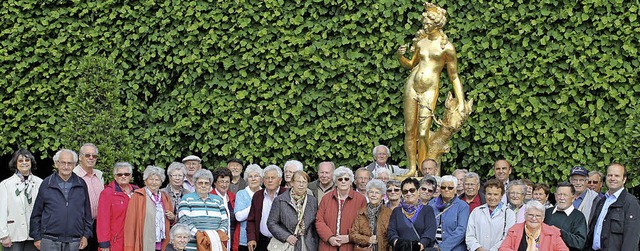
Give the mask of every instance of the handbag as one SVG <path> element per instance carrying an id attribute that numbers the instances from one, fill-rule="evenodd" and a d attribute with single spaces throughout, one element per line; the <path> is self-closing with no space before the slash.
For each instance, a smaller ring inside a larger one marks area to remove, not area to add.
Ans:
<path id="1" fill-rule="evenodd" d="M 294 251 L 294 246 L 293 246 L 288 243 L 284 243 L 278 240 L 277 238 L 273 237 L 272 237 L 267 247 L 267 250 L 272 251 Z"/>

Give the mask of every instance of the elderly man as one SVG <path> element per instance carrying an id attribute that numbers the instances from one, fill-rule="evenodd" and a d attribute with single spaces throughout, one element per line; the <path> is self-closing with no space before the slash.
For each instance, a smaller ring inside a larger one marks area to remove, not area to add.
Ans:
<path id="1" fill-rule="evenodd" d="M 260 190 L 255 193 L 252 199 L 251 206 L 247 220 L 247 244 L 249 251 L 267 251 L 267 247 L 272 237 L 272 235 L 267 226 L 267 221 L 274 199 L 278 195 L 288 190 L 285 188 L 280 186 L 283 174 L 281 169 L 275 165 L 265 167 L 263 179 L 265 188 Z"/>
<path id="2" fill-rule="evenodd" d="M 374 173 L 376 169 L 381 168 L 386 168 L 391 170 L 392 174 L 397 175 L 395 176 L 406 174 L 409 170 L 400 168 L 398 166 L 394 165 L 387 164 L 387 161 L 390 156 L 390 151 L 388 147 L 384 145 L 379 145 L 374 147 L 372 152 L 374 160 L 374 162 L 370 163 L 366 168 L 370 173 Z"/>
<path id="3" fill-rule="evenodd" d="M 575 189 L 569 182 L 562 182 L 558 184 L 555 194 L 556 202 L 555 208 L 550 208 L 546 209 L 544 223 L 550 225 L 558 227 L 560 230 L 562 239 L 571 251 L 579 251 L 583 250 L 586 241 L 587 233 L 587 227 L 586 220 L 583 213 L 575 209 L 573 205 Z"/>
<path id="4" fill-rule="evenodd" d="M 372 179 L 373 179 L 373 175 L 367 168 L 363 167 L 356 169 L 355 176 L 355 183 L 354 181 L 355 190 L 361 194 L 366 197 L 366 186 L 368 182 Z"/>
<path id="5" fill-rule="evenodd" d="M 183 187 L 193 193 L 196 189 L 195 184 L 193 178 L 194 175 L 197 171 L 202 169 L 201 160 L 201 158 L 197 156 L 193 155 L 190 155 L 184 158 L 183 158 L 182 162 L 185 166 L 187 170 L 187 173 L 184 179 Z"/>
<path id="6" fill-rule="evenodd" d="M 96 229 L 96 220 L 98 208 L 98 202 L 100 194 L 104 188 L 104 181 L 102 171 L 94 169 L 98 158 L 98 148 L 92 143 L 86 143 L 80 148 L 79 163 L 74 169 L 73 172 L 84 180 L 87 185 L 89 196 L 91 209 L 91 213 L 93 221 L 92 237 L 88 239 L 88 243 L 87 250 L 97 250 L 98 247 Z"/>
<path id="7" fill-rule="evenodd" d="M 469 206 L 469 211 L 471 212 L 477 207 L 481 205 L 486 203 L 485 196 L 479 192 L 480 188 L 480 178 L 478 174 L 474 172 L 469 172 L 464 175 L 464 193 L 458 196 L 462 200 L 466 202 Z"/>
<path id="8" fill-rule="evenodd" d="M 599 200 L 595 205 L 595 210 L 589 228 L 589 234 L 587 238 L 586 250 L 638 250 L 638 245 L 640 242 L 640 222 L 638 219 L 640 215 L 640 208 L 637 198 L 625 191 L 624 186 L 627 180 L 627 171 L 624 165 L 617 163 L 613 163 L 607 168 L 606 183 L 609 189 L 605 195 L 605 199 Z"/>
<path id="9" fill-rule="evenodd" d="M 468 170 L 466 169 L 456 169 L 452 174 L 458 181 L 456 189 L 456 195 L 459 196 L 463 194 L 465 192 L 464 181 L 465 176 L 468 172 Z"/>
<path id="10" fill-rule="evenodd" d="M 598 193 L 600 198 L 604 198 L 604 193 L 602 193 L 602 188 L 603 184 L 604 176 L 600 171 L 595 170 L 590 172 L 589 173 L 589 178 L 587 184 L 588 188 Z"/>
<path id="11" fill-rule="evenodd" d="M 78 160 L 77 154 L 73 150 L 61 149 L 53 156 L 54 166 L 57 171 L 43 180 L 37 197 L 35 201 L 30 221 L 30 235 L 34 240 L 34 245 L 40 250 L 50 251 L 55 250 L 76 251 L 87 247 L 87 241 L 92 235 L 92 220 L 89 194 L 85 181 L 72 171 Z"/>
<path id="12" fill-rule="evenodd" d="M 319 204 L 323 196 L 328 193 L 332 189 L 333 189 L 335 185 L 333 181 L 333 173 L 335 169 L 335 164 L 330 161 L 323 161 L 318 166 L 318 179 L 308 184 L 308 189 L 312 191 L 312 194 L 316 197 Z"/>
<path id="13" fill-rule="evenodd" d="M 500 159 L 500 160 L 495 161 L 493 171 L 494 169 L 495 178 L 502 182 L 504 185 L 506 191 L 507 186 L 510 181 L 510 175 L 512 171 L 512 169 L 510 163 L 504 159 Z M 508 203 L 507 202 L 507 191 L 503 197 L 501 201 L 504 204 Z"/>
<path id="14" fill-rule="evenodd" d="M 569 180 L 575 189 L 575 200 L 573 201 L 573 205 L 577 210 L 581 211 L 584 215 L 588 225 L 591 217 L 592 210 L 592 206 L 598 202 L 599 198 L 597 193 L 587 188 L 586 183 L 588 179 L 588 172 L 585 168 L 580 166 L 577 166 L 571 169 L 570 176 Z"/>
<path id="15" fill-rule="evenodd" d="M 228 190 L 235 194 L 239 191 L 247 187 L 247 182 L 241 176 L 241 175 L 243 171 L 243 164 L 242 160 L 236 158 L 232 158 L 227 161 L 227 169 L 231 170 L 232 176 L 231 183 Z"/>
<path id="16" fill-rule="evenodd" d="M 438 164 L 436 160 L 432 159 L 426 159 L 422 162 L 421 167 L 421 174 L 424 176 L 430 175 L 433 176 L 437 176 L 438 174 Z"/>

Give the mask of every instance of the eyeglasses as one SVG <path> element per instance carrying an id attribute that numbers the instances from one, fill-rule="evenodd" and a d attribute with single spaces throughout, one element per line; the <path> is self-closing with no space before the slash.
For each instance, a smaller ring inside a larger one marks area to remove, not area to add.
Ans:
<path id="1" fill-rule="evenodd" d="M 344 177 L 340 177 L 342 178 L 337 178 L 338 183 L 339 182 L 341 182 L 348 181 L 346 182 L 350 181 L 350 178 Z"/>
<path id="2" fill-rule="evenodd" d="M 76 164 L 76 162 L 70 162 L 58 161 L 55 163 L 57 163 L 62 166 L 75 166 Z"/>
<path id="3" fill-rule="evenodd" d="M 131 173 L 117 173 L 116 176 L 119 177 L 127 177 L 131 176 Z"/>
<path id="4" fill-rule="evenodd" d="M 526 193 L 514 192 L 509 192 L 508 195 L 511 196 L 521 196 L 525 194 Z"/>
<path id="5" fill-rule="evenodd" d="M 26 162 L 27 163 L 32 161 L 29 159 L 20 159 L 16 162 L 21 163 L 25 163 Z"/>
<path id="6" fill-rule="evenodd" d="M 526 216 L 531 219 L 536 219 L 536 218 L 538 219 L 542 219 L 543 217 L 543 215 L 527 214 Z"/>
<path id="7" fill-rule="evenodd" d="M 211 183 L 207 181 L 200 181 L 195 183 L 198 185 L 209 186 Z"/>
<path id="8" fill-rule="evenodd" d="M 214 183 L 221 184 L 230 184 L 230 181 L 228 180 L 218 180 Z"/>
<path id="9" fill-rule="evenodd" d="M 403 189 L 402 192 L 402 194 L 406 194 L 405 195 L 409 193 L 413 193 L 412 194 L 416 192 L 417 189 L 415 188 L 410 188 L 406 190 Z"/>
<path id="10" fill-rule="evenodd" d="M 401 189 L 397 188 L 393 188 L 395 189 L 387 189 L 387 193 L 395 192 L 397 192 L 395 193 L 400 192 Z"/>
<path id="11" fill-rule="evenodd" d="M 593 185 L 598 184 L 601 182 L 599 181 L 594 181 L 591 180 L 587 181 L 587 184 Z"/>
<path id="12" fill-rule="evenodd" d="M 433 193 L 434 191 L 435 190 L 424 187 L 419 188 L 423 191 L 425 191 L 429 193 Z"/>
<path id="13" fill-rule="evenodd" d="M 84 154 L 83 156 L 86 158 L 92 158 L 96 159 L 98 156 L 97 154 Z"/>
<path id="14" fill-rule="evenodd" d="M 555 193 L 555 197 L 558 198 L 567 198 L 573 195 L 570 194 L 560 193 Z"/>
<path id="15" fill-rule="evenodd" d="M 377 191 L 368 191 L 367 194 L 372 195 L 381 195 L 381 193 Z"/>
<path id="16" fill-rule="evenodd" d="M 181 174 L 173 174 L 171 175 L 170 176 L 170 177 L 175 178 L 182 178 L 185 176 Z"/>
<path id="17" fill-rule="evenodd" d="M 583 178 L 579 179 L 570 178 L 570 181 L 573 182 L 577 182 L 582 183 L 588 180 Z"/>
<path id="18" fill-rule="evenodd" d="M 441 186 L 441 188 L 440 186 L 441 190 L 454 190 L 455 188 L 456 187 L 448 186 Z"/>
<path id="19" fill-rule="evenodd" d="M 464 186 L 467 187 L 473 187 L 479 184 L 476 183 L 464 183 Z"/>

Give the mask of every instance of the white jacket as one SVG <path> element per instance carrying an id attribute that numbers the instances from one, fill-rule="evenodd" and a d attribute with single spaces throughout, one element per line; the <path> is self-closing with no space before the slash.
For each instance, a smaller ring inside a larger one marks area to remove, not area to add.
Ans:
<path id="1" fill-rule="evenodd" d="M 516 217 L 514 212 L 505 205 L 503 205 L 491 218 L 487 204 L 483 204 L 472 211 L 469 218 L 467 226 L 465 240 L 468 250 L 475 250 L 481 247 L 491 251 L 497 251 L 506 236 L 508 231 L 516 222 Z"/>
<path id="2" fill-rule="evenodd" d="M 19 242 L 33 239 L 29 237 L 29 227 L 31 214 L 38 192 L 42 179 L 34 175 L 30 175 L 29 180 L 29 186 L 31 186 L 31 204 L 28 203 L 26 197 L 22 194 L 16 196 L 15 192 L 17 188 L 17 184 L 22 180 L 15 174 L 1 182 L 0 183 L 0 239 L 9 236 L 12 242 Z"/>

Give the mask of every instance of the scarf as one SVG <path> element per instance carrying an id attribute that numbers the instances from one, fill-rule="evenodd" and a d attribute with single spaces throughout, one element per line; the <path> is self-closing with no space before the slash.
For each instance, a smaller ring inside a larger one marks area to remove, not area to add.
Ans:
<path id="1" fill-rule="evenodd" d="M 442 211 L 446 208 L 450 206 L 453 200 L 452 198 L 449 202 L 444 202 L 444 201 L 441 196 L 440 196 L 436 198 L 434 204 L 435 208 L 439 210 L 437 211 Z"/>
<path id="2" fill-rule="evenodd" d="M 407 218 L 411 220 L 411 222 L 414 222 L 417 217 L 423 206 L 423 205 L 419 199 L 415 205 L 411 205 L 407 204 L 403 199 L 400 203 L 400 207 L 401 207 L 403 212 Z"/>
<path id="3" fill-rule="evenodd" d="M 305 233 L 303 216 L 304 212 L 304 208 L 306 197 L 306 191 L 303 195 L 299 196 L 295 195 L 293 191 L 291 189 L 290 191 L 290 195 L 292 199 L 292 202 L 297 213 L 297 220 L 298 218 L 297 224 L 294 235 L 304 234 Z"/>
<path id="4" fill-rule="evenodd" d="M 16 188 L 15 195 L 18 196 L 22 193 L 25 197 L 29 205 L 30 204 L 32 203 L 32 187 L 30 184 L 31 179 L 32 175 L 28 175 L 27 177 L 24 176 L 19 172 L 17 170 L 16 175 L 20 178 L 20 182 L 16 185 Z"/>
<path id="5" fill-rule="evenodd" d="M 162 192 L 158 191 L 157 195 L 152 194 L 152 192 L 147 188 L 145 188 L 147 194 L 152 201 L 154 203 L 156 212 L 155 217 L 155 222 L 156 228 L 155 226 L 156 234 L 156 243 L 161 242 L 165 235 L 165 217 L 162 202 Z"/>
<path id="6" fill-rule="evenodd" d="M 525 232 L 527 244 L 527 251 L 538 251 L 540 247 L 539 241 L 541 229 L 538 229 L 535 233 L 531 233 L 529 229 L 525 226 Z"/>

